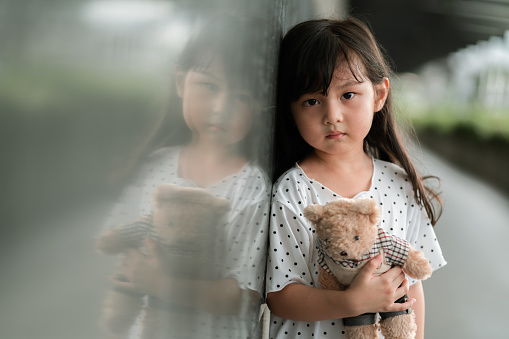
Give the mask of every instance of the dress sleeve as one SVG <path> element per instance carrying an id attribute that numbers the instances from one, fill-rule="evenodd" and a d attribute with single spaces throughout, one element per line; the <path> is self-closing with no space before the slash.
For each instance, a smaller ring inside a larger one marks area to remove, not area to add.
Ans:
<path id="1" fill-rule="evenodd" d="M 241 288 L 254 290 L 263 295 L 264 282 L 266 259 L 269 205 L 268 200 L 263 200 L 249 205 L 236 214 L 230 222 L 226 236 L 227 236 L 226 243 L 229 247 L 228 252 L 225 258 L 225 262 L 221 264 L 224 269 L 223 276 L 237 280 Z"/>
<path id="2" fill-rule="evenodd" d="M 160 179 L 164 176 L 159 173 L 161 168 L 166 168 L 175 165 L 167 159 L 171 159 L 171 150 L 166 149 L 162 149 L 151 154 L 136 172 L 132 180 L 122 191 L 118 199 L 111 209 L 108 217 L 103 225 L 102 232 L 126 223 L 132 222 L 143 216 L 149 215 L 152 211 L 152 193 L 156 186 L 164 181 Z"/>
<path id="3" fill-rule="evenodd" d="M 102 227 L 99 231 L 103 233 L 108 230 L 125 224 L 134 222 L 137 219 L 141 217 L 140 210 L 141 185 L 136 183 L 125 188 L 120 195 L 118 200 L 114 203 Z"/>
<path id="4" fill-rule="evenodd" d="M 294 211 L 287 205 L 274 201 L 271 210 L 269 234 L 269 250 L 267 268 L 266 289 L 267 293 L 281 290 L 290 283 L 298 283 L 309 286 L 313 286 L 313 274 L 316 274 L 316 262 L 316 258 L 312 258 L 315 247 L 315 238 L 312 229 L 301 213 Z"/>
<path id="5" fill-rule="evenodd" d="M 446 265 L 447 263 L 444 257 L 439 243 L 429 218 L 423 207 L 420 206 L 414 202 L 410 202 L 408 207 L 409 211 L 408 215 L 409 215 L 408 223 L 409 223 L 408 241 L 412 247 L 423 252 L 426 257 L 429 261 L 434 271 Z M 412 284 L 415 281 L 411 281 Z"/>

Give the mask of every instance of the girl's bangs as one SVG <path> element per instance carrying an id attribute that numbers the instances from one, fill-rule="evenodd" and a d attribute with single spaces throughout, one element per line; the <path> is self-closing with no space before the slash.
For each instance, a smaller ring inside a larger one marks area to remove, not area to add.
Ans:
<path id="1" fill-rule="evenodd" d="M 266 51 L 260 48 L 257 35 L 252 32 L 248 32 L 244 29 L 227 30 L 222 23 L 216 23 L 217 27 L 212 27 L 212 31 L 204 33 L 190 42 L 177 63 L 178 67 L 185 71 L 191 70 L 198 71 L 207 71 L 213 66 L 219 63 L 224 70 L 226 77 L 232 86 L 255 93 L 264 85 L 260 82 L 264 75 L 261 71 L 265 58 Z"/>
<path id="2" fill-rule="evenodd" d="M 360 60 L 354 52 L 344 48 L 344 45 L 335 37 L 326 41 L 318 41 L 304 53 L 302 53 L 302 58 L 298 60 L 293 82 L 294 86 L 293 93 L 291 100 L 294 101 L 304 94 L 309 93 L 319 93 L 326 96 L 331 83 L 336 69 L 341 69 L 345 71 L 350 71 L 353 77 L 359 82 L 365 82 L 360 65 L 356 60 Z M 316 53 L 316 51 L 324 51 L 320 53 Z"/>

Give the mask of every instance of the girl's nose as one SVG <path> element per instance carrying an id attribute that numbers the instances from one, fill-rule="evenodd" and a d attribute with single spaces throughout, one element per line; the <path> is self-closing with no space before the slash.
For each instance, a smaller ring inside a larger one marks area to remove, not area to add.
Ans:
<path id="1" fill-rule="evenodd" d="M 333 125 L 339 122 L 343 122 L 343 115 L 339 106 L 340 105 L 330 104 L 326 106 L 327 111 L 324 117 L 324 124 L 331 124 Z"/>
<path id="2" fill-rule="evenodd" d="M 220 114 L 224 114 L 227 108 L 229 96 L 227 92 L 221 91 L 222 92 L 218 92 L 214 100 L 213 107 L 213 113 Z"/>

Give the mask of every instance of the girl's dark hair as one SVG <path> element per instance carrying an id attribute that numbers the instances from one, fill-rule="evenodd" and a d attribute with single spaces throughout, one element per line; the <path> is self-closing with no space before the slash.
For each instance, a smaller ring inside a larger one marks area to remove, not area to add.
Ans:
<path id="1" fill-rule="evenodd" d="M 300 135 L 291 115 L 290 104 L 304 94 L 319 92 L 326 95 L 336 67 L 347 66 L 355 78 L 361 82 L 368 80 L 374 85 L 379 84 L 392 74 L 388 61 L 370 30 L 362 21 L 354 18 L 341 20 L 322 19 L 307 21 L 294 26 L 285 36 L 280 47 L 277 87 L 277 109 L 275 125 L 274 152 L 274 175 L 276 179 L 285 171 L 311 153 L 313 149 Z M 378 159 L 395 163 L 403 168 L 409 177 L 419 204 L 424 207 L 434 226 L 440 215 L 442 204 L 437 194 L 423 185 L 423 179 L 417 173 L 405 149 L 393 115 L 391 92 L 390 92 L 382 109 L 374 114 L 372 126 L 364 141 L 365 152 Z M 433 198 L 437 200 L 439 205 L 438 214 L 432 202 Z"/>
<path id="2" fill-rule="evenodd" d="M 272 131 L 272 116 L 267 110 L 267 106 L 273 105 L 271 98 L 274 91 L 273 83 L 275 64 L 272 63 L 276 53 L 272 41 L 275 31 L 266 21 L 256 18 L 227 13 L 221 13 L 213 16 L 203 23 L 188 40 L 178 57 L 175 64 L 176 70 L 186 73 L 191 70 L 204 71 L 218 59 L 223 63 L 226 74 L 232 86 L 250 91 L 255 99 L 256 107 L 249 135 L 237 145 L 237 149 L 249 160 L 261 162 L 265 167 L 269 167 L 271 145 L 267 143 L 268 138 L 267 131 Z M 159 114 L 154 114 L 131 153 L 120 164 L 112 177 L 113 184 L 120 185 L 136 172 L 137 167 L 143 162 L 144 158 L 155 150 L 164 146 L 184 145 L 190 141 L 191 132 L 184 120 L 182 109 L 182 102 L 178 95 L 174 77 L 169 77 L 168 95 L 160 108 L 156 109 Z"/>
<path id="3" fill-rule="evenodd" d="M 221 13 L 210 19 L 191 36 L 176 61 L 176 70 L 186 73 L 191 70 L 206 71 L 216 60 L 220 60 L 226 73 L 226 77 L 231 81 L 233 86 L 250 91 L 255 98 L 255 102 L 260 102 L 260 98 L 267 96 L 266 90 L 269 88 L 266 73 L 263 67 L 267 67 L 267 45 L 264 34 L 266 30 L 266 23 L 258 19 L 250 17 L 241 17 L 226 13 Z M 158 146 L 182 145 L 190 141 L 191 133 L 183 118 L 181 101 L 176 94 L 176 89 L 173 81 L 171 90 L 172 96 L 169 101 L 171 107 L 167 108 L 165 119 L 160 125 L 161 136 Z M 249 135 L 239 144 L 243 154 L 251 160 L 256 146 L 254 140 L 259 133 L 256 122 L 260 122 L 260 115 L 254 121 Z M 262 114 L 259 109 L 255 114 Z"/>

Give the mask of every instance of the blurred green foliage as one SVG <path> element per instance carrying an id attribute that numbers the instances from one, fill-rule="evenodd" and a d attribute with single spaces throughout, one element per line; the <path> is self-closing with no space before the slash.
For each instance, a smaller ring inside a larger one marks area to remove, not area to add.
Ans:
<path id="1" fill-rule="evenodd" d="M 441 108 L 437 108 L 409 117 L 412 123 L 417 131 L 424 129 L 431 130 L 435 130 L 441 133 L 452 133 L 453 131 L 460 130 L 477 138 L 488 139 L 492 138 L 509 140 L 509 110 L 504 110 L 498 109 L 490 110 L 473 105 L 472 107 L 462 109 L 445 106 Z"/>
<path id="2" fill-rule="evenodd" d="M 489 111 L 477 107 L 473 107 L 460 112 L 456 109 L 437 109 L 426 114 L 422 113 L 411 118 L 418 137 L 424 146 L 460 168 L 481 178 L 503 192 L 509 195 L 509 178 L 507 174 L 509 170 L 509 111 Z"/>
<path id="3" fill-rule="evenodd" d="M 113 71 L 103 72 L 97 69 L 81 67 L 65 67 L 47 64 L 41 65 L 24 63 L 0 68 L 0 102 L 2 106 L 14 107 L 25 113 L 32 112 L 41 115 L 45 112 L 70 111 L 92 108 L 92 104 L 100 105 L 104 110 L 108 104 L 123 105 L 127 108 L 132 107 L 127 111 L 135 109 L 132 105 L 137 106 L 153 99 L 157 92 L 157 87 L 148 80 L 141 77 Z"/>

